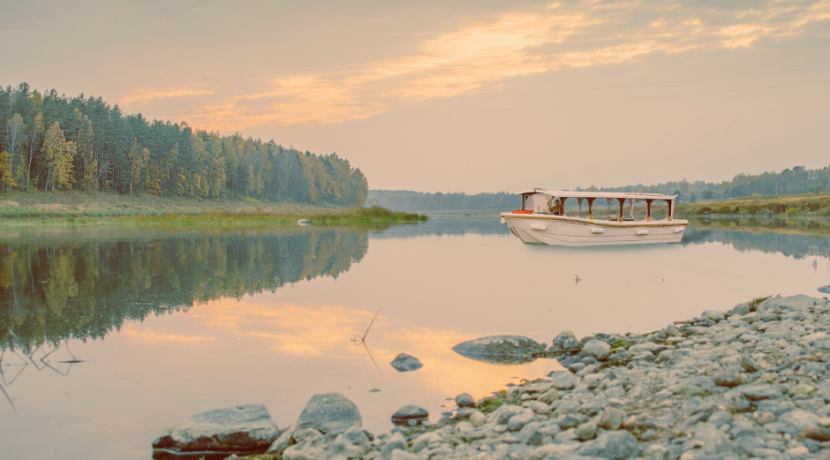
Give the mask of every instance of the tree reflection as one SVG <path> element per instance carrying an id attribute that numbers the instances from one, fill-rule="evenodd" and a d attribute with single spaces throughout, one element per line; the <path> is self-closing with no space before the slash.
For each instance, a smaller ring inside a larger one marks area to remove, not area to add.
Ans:
<path id="1" fill-rule="evenodd" d="M 274 291 L 285 284 L 325 276 L 337 277 L 363 258 L 367 250 L 368 232 L 361 230 L 326 229 L 284 230 L 277 233 L 193 234 L 176 236 L 168 234 L 144 235 L 124 239 L 98 238 L 0 242 L 0 349 L 19 350 L 28 355 L 34 354 L 39 346 L 46 344 L 54 346 L 67 339 L 101 338 L 129 320 L 141 320 L 150 314 L 158 315 L 222 297 L 236 298 L 269 290 Z"/>

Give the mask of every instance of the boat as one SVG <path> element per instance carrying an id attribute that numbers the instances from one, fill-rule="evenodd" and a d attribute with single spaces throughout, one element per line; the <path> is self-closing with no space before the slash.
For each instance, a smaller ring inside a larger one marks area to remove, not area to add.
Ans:
<path id="1" fill-rule="evenodd" d="M 689 221 L 673 218 L 675 200 L 677 196 L 647 193 L 576 191 L 552 191 L 535 189 L 521 192 L 521 209 L 500 213 L 501 222 L 509 227 L 511 233 L 525 243 L 561 246 L 581 246 L 668 243 L 680 243 Z M 659 219 L 653 218 L 653 205 L 657 205 L 663 217 Z M 640 206 L 637 212 L 639 219 L 635 219 L 635 206 Z"/>

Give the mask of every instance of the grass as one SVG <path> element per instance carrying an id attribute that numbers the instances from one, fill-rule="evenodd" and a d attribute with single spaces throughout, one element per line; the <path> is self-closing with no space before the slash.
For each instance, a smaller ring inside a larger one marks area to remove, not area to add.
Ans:
<path id="1" fill-rule="evenodd" d="M 0 195 L 0 226 L 53 227 L 68 227 L 96 225 L 139 227 L 262 227 L 296 225 L 299 219 L 309 219 L 313 225 L 331 226 L 352 225 L 376 225 L 415 222 L 427 220 L 426 216 L 391 211 L 378 207 L 367 208 L 283 203 L 263 203 L 249 198 L 244 200 L 210 200 L 175 198 L 162 198 L 150 195 L 122 195 L 105 192 L 86 193 L 75 191 L 66 192 L 30 193 L 16 192 Z"/>
<path id="2" fill-rule="evenodd" d="M 830 193 L 820 195 L 774 196 L 757 196 L 738 198 L 733 200 L 689 203 L 680 203 L 676 205 L 675 214 L 679 217 L 689 217 L 709 215 L 714 216 L 747 217 L 752 216 L 776 216 L 792 218 L 818 218 L 825 219 L 830 217 Z"/>

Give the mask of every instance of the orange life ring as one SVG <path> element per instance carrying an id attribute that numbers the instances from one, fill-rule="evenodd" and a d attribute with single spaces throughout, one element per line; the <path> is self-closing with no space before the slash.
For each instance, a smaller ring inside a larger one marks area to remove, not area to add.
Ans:
<path id="1" fill-rule="evenodd" d="M 534 211 L 530 210 L 513 210 L 512 213 L 519 214 L 530 214 Z"/>

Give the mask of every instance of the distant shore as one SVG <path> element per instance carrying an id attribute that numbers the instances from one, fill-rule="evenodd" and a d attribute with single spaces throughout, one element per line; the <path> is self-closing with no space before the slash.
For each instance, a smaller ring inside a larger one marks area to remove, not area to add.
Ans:
<path id="1" fill-rule="evenodd" d="M 825 194 L 821 195 L 765 196 L 739 198 L 726 201 L 704 201 L 692 203 L 677 203 L 674 215 L 685 218 L 709 216 L 714 217 L 729 217 L 746 218 L 750 217 L 767 218 L 774 217 L 794 219 L 819 219 L 830 220 L 830 195 Z"/>
<path id="2" fill-rule="evenodd" d="M 87 193 L 77 191 L 33 193 L 14 192 L 0 195 L 0 226 L 83 226 L 88 225 L 202 227 L 252 227 L 297 225 L 298 220 L 307 219 L 314 225 L 368 225 L 425 221 L 427 217 L 412 213 L 394 212 L 378 207 L 342 207 L 326 204 L 312 205 L 306 204 L 258 202 L 252 199 L 238 200 L 226 200 L 218 199 L 206 200 L 155 196 L 146 194 L 126 195 L 104 192 Z"/>

